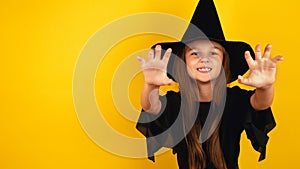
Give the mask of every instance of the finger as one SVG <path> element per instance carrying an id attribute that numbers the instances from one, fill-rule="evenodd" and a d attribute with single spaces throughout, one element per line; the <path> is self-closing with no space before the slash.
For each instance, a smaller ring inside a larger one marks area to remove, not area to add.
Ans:
<path id="1" fill-rule="evenodd" d="M 263 57 L 266 58 L 270 58 L 270 57 L 272 46 L 271 44 L 268 44 L 265 48 Z"/>
<path id="2" fill-rule="evenodd" d="M 140 62 L 142 66 L 145 64 L 145 61 L 142 57 L 138 56 L 137 58 L 139 62 Z"/>
<path id="3" fill-rule="evenodd" d="M 245 54 L 245 58 L 248 65 L 250 69 L 252 68 L 255 63 L 255 62 L 251 56 L 250 52 L 248 51 L 246 51 Z"/>
<path id="4" fill-rule="evenodd" d="M 171 79 L 167 77 L 166 77 L 164 86 L 165 85 L 170 85 L 168 86 L 172 85 L 172 81 L 173 83 L 172 79 Z"/>
<path id="5" fill-rule="evenodd" d="M 261 51 L 261 45 L 257 44 L 259 45 L 256 45 L 255 50 L 255 60 L 257 60 L 261 59 L 262 56 Z"/>
<path id="6" fill-rule="evenodd" d="M 157 45 L 155 48 L 154 59 L 160 59 L 161 57 L 161 45 Z"/>
<path id="7" fill-rule="evenodd" d="M 244 76 L 239 75 L 238 77 L 238 81 L 240 84 L 249 85 L 250 85 L 250 80 L 247 78 L 242 77 Z"/>
<path id="8" fill-rule="evenodd" d="M 164 55 L 163 59 L 161 60 L 166 64 L 167 64 L 171 55 L 172 51 L 172 49 L 170 48 L 168 48 Z"/>
<path id="9" fill-rule="evenodd" d="M 149 60 L 154 59 L 154 50 L 152 49 L 150 49 L 148 53 L 148 58 Z"/>
<path id="10" fill-rule="evenodd" d="M 277 56 L 273 58 L 272 61 L 272 63 L 273 61 L 276 65 L 278 61 L 283 61 L 285 59 L 281 56 Z"/>

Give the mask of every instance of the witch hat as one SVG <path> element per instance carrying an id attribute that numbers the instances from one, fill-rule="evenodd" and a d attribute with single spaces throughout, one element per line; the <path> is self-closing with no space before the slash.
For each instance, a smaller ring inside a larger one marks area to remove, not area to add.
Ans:
<path id="1" fill-rule="evenodd" d="M 250 45 L 244 42 L 236 41 L 227 41 L 225 38 L 218 15 L 213 0 L 200 0 L 193 15 L 189 25 L 180 42 L 169 42 L 159 43 L 153 46 L 153 47 L 157 45 L 161 45 L 164 50 L 169 49 L 167 48 L 172 48 L 172 53 L 180 56 L 182 53 L 185 45 L 194 40 L 201 39 L 208 39 L 217 42 L 223 46 L 229 55 L 230 60 L 230 64 L 231 78 L 227 83 L 229 83 L 237 79 L 239 75 L 243 75 L 249 68 L 245 59 L 244 60 L 244 55 L 245 51 L 249 51 L 251 54 L 251 56 L 254 56 L 254 52 Z M 173 69 L 171 68 L 173 64 L 172 62 L 173 60 L 171 56 L 168 66 L 168 72 Z"/>

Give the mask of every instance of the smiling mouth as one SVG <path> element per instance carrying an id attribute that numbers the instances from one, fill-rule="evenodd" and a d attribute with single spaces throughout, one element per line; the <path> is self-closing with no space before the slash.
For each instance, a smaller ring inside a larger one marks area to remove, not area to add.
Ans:
<path id="1" fill-rule="evenodd" d="M 201 67 L 196 69 L 198 70 L 196 71 L 203 73 L 208 73 L 213 69 L 209 67 Z"/>

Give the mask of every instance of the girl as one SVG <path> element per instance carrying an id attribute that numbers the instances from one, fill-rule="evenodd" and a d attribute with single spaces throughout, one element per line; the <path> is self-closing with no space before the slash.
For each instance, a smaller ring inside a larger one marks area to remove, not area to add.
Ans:
<path id="1" fill-rule="evenodd" d="M 267 133 L 275 127 L 275 122 L 270 107 L 274 94 L 274 86 L 277 62 L 284 59 L 280 55 L 270 59 L 271 45 L 266 46 L 264 52 L 261 51 L 261 46 L 257 45 L 254 53 L 248 44 L 241 42 L 230 42 L 225 40 L 214 5 L 210 0 L 201 0 L 197 7 L 191 22 L 203 31 L 209 38 L 203 38 L 203 34 L 194 31 L 193 24 L 189 26 L 181 42 L 159 44 L 149 51 L 147 62 L 142 57 L 137 57 L 142 66 L 145 82 L 141 98 L 142 113 L 136 128 L 147 137 L 148 157 L 154 161 L 154 154 L 160 147 L 169 147 L 173 149 L 173 153 L 177 153 L 177 160 L 180 169 L 238 169 L 239 144 L 241 134 L 244 129 L 255 150 L 261 153 L 259 160 L 263 160 L 265 156 L 266 146 L 268 139 Z M 170 58 L 175 59 L 172 63 L 172 76 L 179 84 L 180 92 L 169 91 L 165 96 L 159 96 L 159 87 L 172 84 L 172 79 L 168 78 L 167 71 L 168 63 Z M 237 87 L 229 88 L 225 85 L 233 80 L 237 77 L 239 83 L 255 87 L 255 91 L 247 91 Z M 250 75 L 246 78 L 239 75 L 247 71 L 247 64 L 250 69 Z M 174 53 L 178 55 L 181 60 L 176 60 L 176 56 L 172 55 L 172 48 Z M 244 52 L 245 62 L 240 56 Z M 163 53 L 162 48 L 167 50 Z M 255 59 L 251 58 L 255 54 Z M 203 18 L 209 16 L 210 18 Z"/>
<path id="2" fill-rule="evenodd" d="M 150 49 L 148 62 L 139 56 L 140 63 L 141 62 L 145 79 L 145 84 L 142 92 L 141 103 L 143 110 L 156 116 L 161 115 L 158 119 L 148 124 L 138 123 L 138 129 L 143 132 L 145 128 L 152 130 L 164 131 L 171 126 L 163 123 L 167 121 L 172 122 L 176 119 L 180 110 L 180 104 L 184 109 L 183 116 L 187 116 L 185 122 L 185 128 L 191 128 L 185 139 L 173 147 L 174 153 L 177 153 L 178 164 L 180 168 L 216 168 L 220 169 L 227 168 L 238 168 L 239 143 L 241 133 L 245 128 L 249 138 L 252 139 L 254 148 L 261 152 L 263 157 L 265 152 L 266 138 L 255 135 L 264 134 L 256 131 L 258 128 L 251 125 L 256 124 L 262 131 L 266 133 L 274 127 L 275 123 L 269 107 L 271 105 L 274 93 L 274 86 L 276 67 L 276 63 L 283 59 L 280 55 L 270 60 L 271 45 L 267 45 L 262 55 L 260 44 L 256 46 L 254 61 L 249 52 L 245 52 L 245 57 L 250 68 L 250 74 L 248 78 L 239 77 L 238 82 L 255 87 L 255 92 L 243 90 L 237 87 L 228 88 L 224 112 L 221 119 L 221 123 L 217 124 L 216 130 L 212 133 L 210 138 L 202 143 L 199 140 L 201 129 L 207 117 L 210 108 L 220 107 L 220 98 L 224 99 L 222 88 L 219 84 L 225 85 L 220 80 L 224 66 L 225 77 L 229 78 L 230 72 L 228 62 L 228 56 L 224 48 L 217 42 L 205 40 L 196 40 L 186 45 L 184 54 L 180 57 L 186 62 L 186 71 L 178 69 L 178 75 L 174 75 L 178 81 L 180 88 L 180 93 L 169 91 L 166 96 L 167 100 L 162 107 L 162 102 L 158 91 L 160 86 L 165 85 L 170 85 L 173 81 L 167 77 L 166 70 L 168 60 L 171 54 L 171 48 L 166 51 L 163 58 L 161 60 L 161 46 L 157 45 L 155 51 Z M 195 106 L 188 104 L 182 104 L 181 99 L 186 99 L 185 103 L 196 101 L 200 102 L 199 111 L 195 124 L 191 127 L 186 125 L 191 125 L 191 117 L 195 116 L 194 112 L 190 112 Z M 195 79 L 197 89 L 189 88 L 189 82 L 193 83 L 190 78 Z M 155 131 L 144 132 L 145 135 L 151 136 Z M 163 143 L 158 143 L 162 146 L 166 144 L 163 140 Z M 189 77 L 185 78 L 184 71 Z M 221 109 L 215 108 L 215 112 Z M 176 135 L 177 131 L 171 134 Z"/>

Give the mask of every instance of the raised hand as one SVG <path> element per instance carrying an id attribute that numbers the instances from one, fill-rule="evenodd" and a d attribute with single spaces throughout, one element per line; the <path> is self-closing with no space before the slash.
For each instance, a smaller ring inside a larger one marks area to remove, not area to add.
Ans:
<path id="1" fill-rule="evenodd" d="M 249 76 L 245 78 L 240 75 L 239 74 L 238 81 L 238 82 L 243 84 L 262 89 L 270 86 L 275 82 L 276 68 L 277 62 L 283 60 L 283 56 L 277 56 L 272 59 L 271 60 L 270 56 L 272 45 L 268 44 L 265 48 L 263 55 L 262 54 L 260 45 L 257 45 L 255 49 L 255 60 L 253 60 L 251 56 L 249 51 L 245 51 L 245 58 L 249 67 L 250 71 L 250 72 Z"/>
<path id="2" fill-rule="evenodd" d="M 144 76 L 146 85 L 147 84 L 157 86 L 169 85 L 173 84 L 171 79 L 167 77 L 167 66 L 172 50 L 169 48 L 165 53 L 162 59 L 161 56 L 161 50 L 162 50 L 160 45 L 155 46 L 155 51 L 151 49 L 148 54 L 148 59 L 146 62 L 142 57 L 138 57 L 139 62 L 140 61 Z"/>

